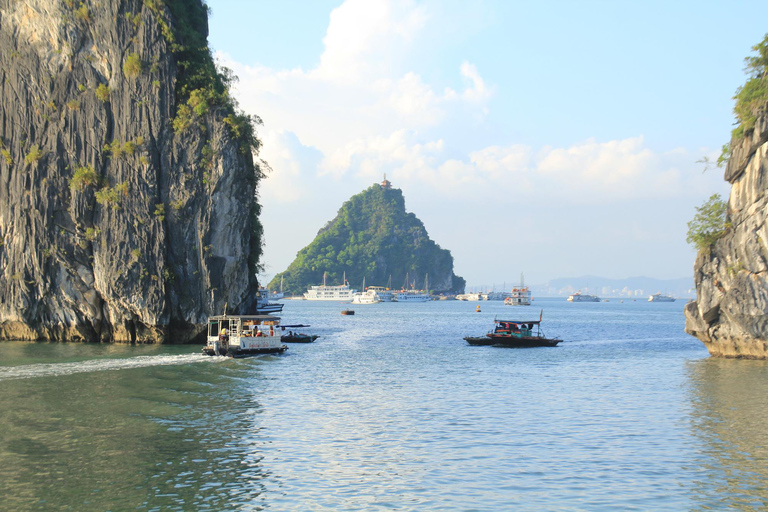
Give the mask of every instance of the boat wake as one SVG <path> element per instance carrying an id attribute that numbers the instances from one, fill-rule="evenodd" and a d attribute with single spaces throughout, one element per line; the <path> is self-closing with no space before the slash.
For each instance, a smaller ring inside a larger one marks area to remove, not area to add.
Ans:
<path id="1" fill-rule="evenodd" d="M 129 369 L 154 366 L 179 365 L 212 361 L 219 358 L 206 357 L 200 354 L 185 354 L 181 355 L 165 355 L 141 356 L 119 359 L 100 359 L 66 363 L 37 364 L 7 367 L 0 367 L 0 381 L 16 379 L 70 375 L 80 373 Z"/>

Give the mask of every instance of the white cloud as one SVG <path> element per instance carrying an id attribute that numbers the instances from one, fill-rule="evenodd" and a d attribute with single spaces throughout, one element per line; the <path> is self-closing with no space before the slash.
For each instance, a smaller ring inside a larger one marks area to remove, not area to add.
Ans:
<path id="1" fill-rule="evenodd" d="M 640 244 L 630 249 L 638 251 L 646 247 L 648 235 L 671 224 L 665 214 L 647 229 L 637 230 L 637 213 L 666 201 L 667 208 L 687 209 L 723 185 L 717 171 L 702 175 L 697 155 L 681 147 L 664 153 L 651 150 L 641 136 L 602 141 L 590 139 L 559 147 L 536 147 L 510 141 L 469 144 L 466 133 L 484 122 L 492 105 L 496 86 L 487 83 L 475 65 L 467 60 L 452 62 L 456 82 L 451 86 L 426 82 L 429 73 L 417 65 L 406 65 L 413 44 L 428 23 L 441 23 L 426 7 L 407 0 L 348 0 L 332 12 L 317 68 L 284 70 L 241 64 L 222 54 L 218 57 L 240 77 L 235 93 L 245 111 L 260 115 L 265 123 L 260 135 L 264 143 L 262 156 L 274 170 L 261 187 L 269 271 L 282 271 L 295 255 L 350 196 L 380 180 L 383 173 L 406 195 L 409 208 L 424 221 L 435 241 L 455 252 L 459 274 L 466 274 L 468 267 L 493 268 L 498 254 L 521 254 L 517 239 L 495 240 L 496 248 L 479 257 L 477 247 L 488 243 L 487 233 L 507 233 L 511 227 L 523 230 L 527 240 L 537 243 L 516 265 L 534 267 L 539 249 L 559 255 L 566 243 L 587 255 L 600 243 L 629 251 L 632 239 Z M 630 204 L 634 215 L 602 214 L 604 208 L 619 212 Z M 588 271 L 592 256 L 586 256 L 581 267 Z M 592 237 L 585 242 L 581 236 L 589 231 Z M 550 209 L 558 209 L 559 217 L 550 214 Z M 671 223 L 685 227 L 679 219 Z M 673 238 L 684 240 L 677 232 Z"/>

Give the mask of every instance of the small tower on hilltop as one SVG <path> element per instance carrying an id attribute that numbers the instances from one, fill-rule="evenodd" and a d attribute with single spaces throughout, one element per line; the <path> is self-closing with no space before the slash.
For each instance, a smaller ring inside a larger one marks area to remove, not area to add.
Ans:
<path id="1" fill-rule="evenodd" d="M 386 174 L 385 172 L 383 176 L 383 180 L 381 183 L 381 187 L 384 189 L 391 189 L 391 182 L 386 179 Z"/>

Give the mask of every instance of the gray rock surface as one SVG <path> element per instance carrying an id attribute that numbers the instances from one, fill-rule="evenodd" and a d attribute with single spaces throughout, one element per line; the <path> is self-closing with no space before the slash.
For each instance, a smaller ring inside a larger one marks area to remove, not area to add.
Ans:
<path id="1" fill-rule="evenodd" d="M 727 220 L 731 225 L 726 234 L 709 249 L 700 251 L 694 265 L 697 300 L 686 305 L 686 331 L 703 341 L 712 356 L 768 359 L 768 227 L 765 222 L 768 214 L 768 115 L 764 114 L 757 121 L 755 129 L 737 144 L 732 143 L 732 153 L 726 168 L 725 177 L 732 185 L 728 206 Z"/>
<path id="2" fill-rule="evenodd" d="M 0 263 L 0 338 L 134 342 L 185 342 L 199 335 L 208 315 L 228 308 L 231 313 L 253 312 L 257 282 L 249 255 L 262 244 L 253 233 L 257 171 L 251 153 L 244 154 L 222 119 L 230 112 L 213 108 L 191 129 L 176 134 L 170 124 L 175 112 L 178 67 L 155 14 L 140 0 L 109 0 L 85 3 L 56 0 L 0 0 Z M 100 184 L 70 187 L 77 168 L 90 167 L 99 175 Z M 141 56 L 143 70 L 136 76 L 126 76 L 123 65 L 132 54 Z M 104 150 L 105 145 L 136 146 L 119 157 Z M 109 87 L 109 98 L 103 102 L 96 93 L 99 84 Z M 206 144 L 213 150 L 210 159 L 202 154 Z"/>

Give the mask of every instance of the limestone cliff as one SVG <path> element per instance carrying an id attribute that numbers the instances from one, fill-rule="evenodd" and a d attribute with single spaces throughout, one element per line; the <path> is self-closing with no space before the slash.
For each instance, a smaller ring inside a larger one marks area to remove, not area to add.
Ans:
<path id="1" fill-rule="evenodd" d="M 726 357 L 768 358 L 768 223 L 768 115 L 764 113 L 758 116 L 754 129 L 744 137 L 731 142 L 731 153 L 725 172 L 725 179 L 732 184 L 728 207 L 726 233 L 710 247 L 699 252 L 694 266 L 697 300 L 686 306 L 686 331 L 703 341 L 712 355 Z"/>
<path id="2" fill-rule="evenodd" d="M 231 105 L 198 104 L 182 118 L 176 114 L 190 92 L 180 93 L 184 31 L 207 38 L 206 6 L 198 0 L 188 0 L 184 12 L 198 13 L 197 24 L 181 26 L 177 15 L 163 0 L 85 0 L 0 0 L 0 338 L 140 342 L 184 342 L 198 334 L 209 313 L 222 311 L 227 302 L 231 313 L 252 310 L 256 287 L 255 267 L 261 246 L 254 189 L 260 174 L 235 127 Z"/>

